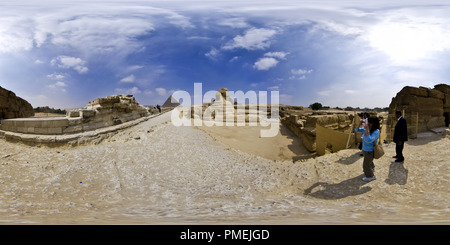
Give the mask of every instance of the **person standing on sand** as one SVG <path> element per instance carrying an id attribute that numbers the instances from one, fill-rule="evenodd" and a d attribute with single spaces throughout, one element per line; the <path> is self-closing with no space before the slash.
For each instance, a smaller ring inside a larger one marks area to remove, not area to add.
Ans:
<path id="1" fill-rule="evenodd" d="M 393 156 L 393 158 L 396 158 L 395 162 L 402 162 L 404 161 L 404 157 L 402 152 L 404 147 L 404 143 L 408 140 L 407 133 L 407 125 L 406 121 L 407 120 L 402 117 L 402 113 L 400 111 L 396 111 L 395 115 L 398 121 L 395 127 L 394 131 L 393 142 L 396 143 L 396 156 Z"/>
<path id="2" fill-rule="evenodd" d="M 365 176 L 362 180 L 366 182 L 369 182 L 376 179 L 375 174 L 374 176 L 375 166 L 373 162 L 374 156 L 374 146 L 376 145 L 380 135 L 380 125 L 379 121 L 377 117 L 368 117 L 368 123 L 361 129 L 361 122 L 358 127 L 359 128 L 355 128 L 355 132 L 362 132 L 362 149 L 364 158 L 363 163 L 363 169 Z"/>

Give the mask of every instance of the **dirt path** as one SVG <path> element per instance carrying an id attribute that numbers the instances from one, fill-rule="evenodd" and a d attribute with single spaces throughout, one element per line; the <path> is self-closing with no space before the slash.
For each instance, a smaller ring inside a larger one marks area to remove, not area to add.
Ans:
<path id="1" fill-rule="evenodd" d="M 191 127 L 175 127 L 170 122 L 170 112 L 123 131 L 98 144 L 67 148 L 32 147 L 0 141 L 0 223 L 7 224 L 212 224 L 350 224 L 417 223 L 450 224 L 450 165 L 449 158 L 450 140 L 433 136 L 409 141 L 405 148 L 405 164 L 391 163 L 395 145 L 385 145 L 386 156 L 375 161 L 377 180 L 370 183 L 362 182 L 362 160 L 358 150 L 347 150 L 304 161 L 274 161 L 236 150 L 202 131 Z"/>

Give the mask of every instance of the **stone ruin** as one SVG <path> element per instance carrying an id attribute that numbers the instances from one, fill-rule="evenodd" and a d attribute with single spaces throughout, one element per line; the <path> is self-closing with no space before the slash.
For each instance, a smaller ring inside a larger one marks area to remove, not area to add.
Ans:
<path id="1" fill-rule="evenodd" d="M 317 140 L 317 125 L 327 129 L 328 132 L 337 132 L 342 134 L 346 139 L 350 137 L 347 136 L 353 130 L 353 119 L 360 120 L 353 115 L 343 112 L 337 112 L 315 111 L 307 110 L 302 107 L 288 106 L 281 106 L 280 111 L 281 122 L 292 132 L 298 137 L 301 138 L 303 144 L 308 151 L 313 152 L 318 151 Z M 347 140 L 343 143 L 344 147 L 337 147 L 337 145 L 331 146 L 327 146 L 331 149 L 330 151 L 334 152 L 346 147 Z M 355 144 L 355 137 L 351 137 L 348 144 Z M 323 152 L 320 149 L 319 152 Z"/>
<path id="2" fill-rule="evenodd" d="M 34 116 L 34 112 L 33 108 L 30 103 L 25 100 L 21 98 L 16 96 L 16 94 L 11 91 L 5 89 L 0 86 L 0 119 L 22 118 Z"/>
<path id="3" fill-rule="evenodd" d="M 254 125 L 266 118 L 270 118 L 271 114 L 271 104 L 239 104 L 232 99 L 229 94 L 229 90 L 226 88 L 221 88 L 216 93 L 214 101 L 200 105 L 192 106 L 190 111 L 191 113 L 191 119 L 200 118 L 203 120 L 212 122 L 212 121 L 221 123 L 230 122 L 236 123 L 239 122 L 245 123 L 250 125 Z M 264 108 L 263 114 L 259 112 Z"/>
<path id="4" fill-rule="evenodd" d="M 441 128 L 448 127 L 450 122 L 450 86 L 446 84 L 440 84 L 432 88 L 406 86 L 392 99 L 389 108 L 388 124 L 390 128 L 387 134 L 392 135 L 396 123 L 395 116 L 395 111 L 399 110 L 403 112 L 403 117 L 406 119 L 408 127 L 408 135 L 411 137 L 415 137 L 417 133 L 428 131 L 437 128 Z"/>
<path id="5" fill-rule="evenodd" d="M 145 107 L 138 104 L 132 95 L 115 95 L 97 99 L 88 103 L 85 108 L 68 111 L 65 117 L 32 118 L 14 119 L 4 120 L 1 125 L 0 130 L 9 132 L 25 134 L 46 135 L 61 135 L 82 133 L 116 125 L 118 125 L 144 117 L 148 116 L 150 113 Z"/>

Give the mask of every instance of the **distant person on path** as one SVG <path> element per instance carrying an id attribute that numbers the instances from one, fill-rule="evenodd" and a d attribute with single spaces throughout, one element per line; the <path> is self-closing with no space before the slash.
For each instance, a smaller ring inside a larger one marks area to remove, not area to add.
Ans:
<path id="1" fill-rule="evenodd" d="M 158 105 L 156 106 L 159 112 L 160 114 L 161 112 L 161 107 Z"/>
<path id="2" fill-rule="evenodd" d="M 395 127 L 393 139 L 394 143 L 396 143 L 396 156 L 393 156 L 393 158 L 396 158 L 395 162 L 402 162 L 404 161 L 404 157 L 402 152 L 404 147 L 404 143 L 408 140 L 407 133 L 407 125 L 406 120 L 402 117 L 402 113 L 400 111 L 396 111 L 395 115 L 398 121 Z"/>
<path id="3" fill-rule="evenodd" d="M 365 176 L 362 180 L 366 182 L 369 182 L 376 179 L 375 174 L 374 176 L 375 166 L 373 162 L 374 156 L 374 146 L 376 145 L 380 135 L 380 125 L 379 121 L 377 117 L 368 117 L 368 123 L 362 129 L 362 122 L 360 122 L 359 127 L 354 130 L 357 132 L 362 132 L 362 149 L 364 158 L 363 163 L 363 169 Z"/>

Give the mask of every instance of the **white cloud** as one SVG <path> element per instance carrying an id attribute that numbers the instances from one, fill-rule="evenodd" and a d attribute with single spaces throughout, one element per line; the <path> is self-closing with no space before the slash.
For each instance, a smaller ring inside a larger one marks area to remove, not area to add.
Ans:
<path id="1" fill-rule="evenodd" d="M 329 90 L 322 90 L 324 91 L 319 91 L 316 93 L 320 96 L 321 96 L 325 97 L 330 95 L 331 93 L 331 91 Z"/>
<path id="2" fill-rule="evenodd" d="M 48 86 L 49 88 L 54 89 L 58 89 L 59 91 L 66 92 L 66 89 L 65 89 L 67 86 L 67 84 L 61 81 L 59 81 L 55 83 Z"/>
<path id="3" fill-rule="evenodd" d="M 309 74 L 310 74 L 314 71 L 311 69 L 291 69 L 291 74 L 294 74 L 288 78 L 291 80 L 301 80 L 306 79 L 306 75 Z"/>
<path id="4" fill-rule="evenodd" d="M 295 75 L 299 75 L 308 74 L 312 73 L 314 71 L 311 69 L 308 70 L 304 69 L 291 69 L 291 73 Z"/>
<path id="5" fill-rule="evenodd" d="M 279 61 L 273 58 L 262 58 L 255 62 L 253 67 L 258 70 L 267 70 L 271 68 L 276 66 L 277 65 Z"/>
<path id="6" fill-rule="evenodd" d="M 29 51 L 33 49 L 42 47 L 46 44 L 53 44 L 59 47 L 70 48 L 83 53 L 84 57 L 98 53 L 113 52 L 116 56 L 129 54 L 142 49 L 144 44 L 139 40 L 140 36 L 148 34 L 155 29 L 155 25 L 165 25 L 170 24 L 177 27 L 186 28 L 193 27 L 188 18 L 177 11 L 166 8 L 153 7 L 153 4 L 131 4 L 125 1 L 118 1 L 114 4 L 106 4 L 102 1 L 85 1 L 75 4 L 45 1 L 40 3 L 30 1 L 20 6 L 6 3 L 2 5 L 2 16 L 0 16 L 0 53 L 13 53 L 21 51 Z"/>
<path id="7" fill-rule="evenodd" d="M 140 94 L 142 92 L 139 88 L 135 86 L 136 87 L 128 88 L 117 88 L 116 91 L 117 92 L 121 94 L 129 94 L 133 95 Z"/>
<path id="8" fill-rule="evenodd" d="M 268 87 L 267 89 L 273 91 L 278 91 L 279 90 L 279 86 L 270 86 L 272 87 Z"/>
<path id="9" fill-rule="evenodd" d="M 156 88 L 155 91 L 156 91 L 158 95 L 163 96 L 164 96 L 168 93 L 167 92 L 165 88 Z"/>
<path id="10" fill-rule="evenodd" d="M 209 52 L 204 55 L 209 58 L 214 60 L 215 59 L 217 58 L 220 53 L 220 51 L 215 48 L 212 48 Z"/>
<path id="11" fill-rule="evenodd" d="M 54 65 L 58 66 L 60 68 L 70 69 L 71 68 L 75 70 L 79 73 L 82 74 L 87 73 L 89 69 L 85 66 L 87 62 L 86 61 L 79 58 L 67 56 L 59 56 L 51 60 L 51 64 Z"/>
<path id="12" fill-rule="evenodd" d="M 55 73 L 47 75 L 47 77 L 53 80 L 60 80 L 65 78 L 65 76 L 60 74 Z"/>
<path id="13" fill-rule="evenodd" d="M 130 72 L 141 69 L 145 66 L 136 65 L 132 65 L 134 66 L 129 66 L 126 68 L 126 72 Z"/>
<path id="14" fill-rule="evenodd" d="M 290 53 L 284 52 L 267 52 L 269 53 L 265 53 L 264 56 L 268 57 L 272 57 L 280 59 L 286 59 L 286 56 Z"/>
<path id="15" fill-rule="evenodd" d="M 32 27 L 29 25 L 33 23 L 25 18 L 17 16 L 11 17 L 5 16 L 5 12 L 6 11 L 2 10 L 2 17 L 0 17 L 0 53 L 13 53 L 25 50 L 25 51 L 29 51 L 33 48 L 33 44 Z"/>
<path id="16" fill-rule="evenodd" d="M 306 79 L 306 76 L 304 75 L 300 75 L 302 76 L 290 76 L 289 79 L 292 80 L 301 80 Z"/>
<path id="17" fill-rule="evenodd" d="M 135 77 L 132 73 L 132 75 L 130 75 L 120 80 L 120 82 L 127 83 L 133 83 L 135 81 Z"/>
<path id="18" fill-rule="evenodd" d="M 237 17 L 235 18 L 226 18 L 221 20 L 218 24 L 220 25 L 227 26 L 235 28 L 244 28 L 249 26 L 244 18 Z"/>
<path id="19" fill-rule="evenodd" d="M 252 28 L 248 30 L 243 36 L 239 35 L 235 37 L 232 41 L 228 42 L 222 49 L 229 50 L 239 48 L 250 50 L 254 50 L 263 49 L 270 47 L 271 42 L 268 40 L 276 34 L 276 30 L 261 28 Z"/>
<path id="20" fill-rule="evenodd" d="M 234 56 L 233 58 L 229 60 L 229 62 L 233 62 L 237 61 L 240 57 L 238 56 Z"/>

